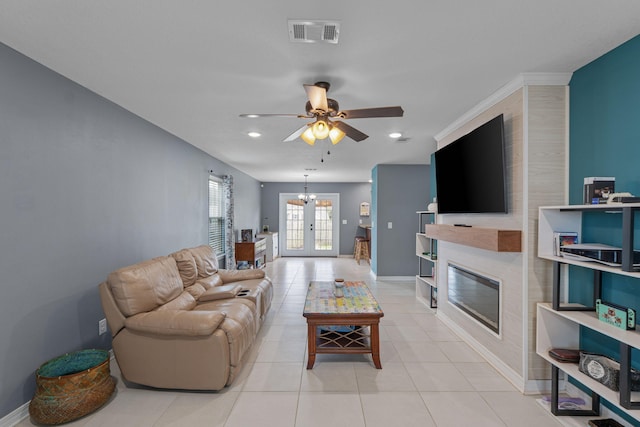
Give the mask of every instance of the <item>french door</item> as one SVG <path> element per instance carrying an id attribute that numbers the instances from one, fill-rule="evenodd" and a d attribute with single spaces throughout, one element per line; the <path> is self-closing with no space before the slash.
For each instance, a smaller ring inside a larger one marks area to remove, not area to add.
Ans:
<path id="1" fill-rule="evenodd" d="M 286 256 L 339 256 L 339 194 L 330 193 L 324 194 L 317 194 L 317 198 L 306 203 L 298 198 L 298 194 L 281 193 L 279 201 L 279 222 L 281 255 Z"/>

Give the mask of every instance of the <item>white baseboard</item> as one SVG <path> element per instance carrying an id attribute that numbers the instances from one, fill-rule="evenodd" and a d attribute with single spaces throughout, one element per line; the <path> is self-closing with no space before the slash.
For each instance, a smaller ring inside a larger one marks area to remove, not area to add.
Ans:
<path id="1" fill-rule="evenodd" d="M 469 345 L 481 355 L 491 365 L 496 369 L 523 394 L 526 392 L 524 378 L 497 357 L 471 335 L 457 324 L 450 318 L 438 310 L 436 316 L 445 323 L 449 327 Z"/>
<path id="2" fill-rule="evenodd" d="M 0 421 L 0 427 L 12 427 L 28 417 L 29 417 L 29 403 L 31 402 L 26 402 L 21 406 L 5 416 Z"/>
<path id="3" fill-rule="evenodd" d="M 385 281 L 390 281 L 409 282 L 415 282 L 415 276 L 376 276 L 374 275 L 376 280 Z"/>

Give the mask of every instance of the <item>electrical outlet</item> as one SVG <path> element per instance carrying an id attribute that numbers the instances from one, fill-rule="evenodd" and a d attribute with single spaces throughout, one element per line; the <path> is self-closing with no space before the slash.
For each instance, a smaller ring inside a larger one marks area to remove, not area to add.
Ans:
<path id="1" fill-rule="evenodd" d="M 105 320 L 104 318 L 100 320 L 98 324 L 98 331 L 99 335 L 102 335 L 107 332 L 107 325 L 106 318 Z"/>

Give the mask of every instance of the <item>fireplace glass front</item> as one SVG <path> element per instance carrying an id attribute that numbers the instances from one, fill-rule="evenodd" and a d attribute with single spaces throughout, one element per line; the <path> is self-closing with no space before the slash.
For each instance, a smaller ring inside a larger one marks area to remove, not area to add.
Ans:
<path id="1" fill-rule="evenodd" d="M 450 263 L 448 265 L 448 298 L 449 302 L 495 333 L 500 334 L 500 282 Z"/>

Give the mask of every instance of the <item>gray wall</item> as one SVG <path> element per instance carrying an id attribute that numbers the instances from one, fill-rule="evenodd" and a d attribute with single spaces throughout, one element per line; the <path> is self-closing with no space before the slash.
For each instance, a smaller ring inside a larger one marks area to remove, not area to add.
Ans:
<path id="1" fill-rule="evenodd" d="M 377 165 L 373 171 L 373 185 L 372 206 L 374 227 L 372 231 L 372 270 L 378 276 L 412 276 L 418 273 L 418 262 L 415 252 L 415 235 L 418 231 L 418 217 L 415 211 L 426 210 L 429 201 L 430 187 L 430 165 Z M 392 229 L 388 229 L 388 222 L 392 222 Z"/>
<path id="2" fill-rule="evenodd" d="M 359 229 L 359 219 L 364 224 L 370 224 L 370 217 L 359 217 L 359 206 L 361 202 L 371 202 L 371 183 L 318 183 L 308 182 L 308 190 L 312 193 L 340 193 L 340 232 L 339 255 L 353 255 L 355 233 L 363 235 L 365 230 Z M 263 216 L 261 224 L 268 225 L 270 231 L 278 231 L 279 199 L 279 193 L 300 193 L 304 191 L 304 182 L 298 183 L 263 183 L 261 195 L 261 209 Z M 347 225 L 341 224 L 346 219 Z"/>
<path id="3" fill-rule="evenodd" d="M 236 228 L 257 228 L 260 223 L 260 187 L 258 182 L 104 99 L 0 44 L 0 419 L 32 398 L 35 384 L 34 371 L 41 363 L 61 354 L 85 348 L 111 348 L 109 335 L 97 336 L 97 323 L 103 316 L 96 287 L 113 269 L 183 248 L 207 243 L 207 170 L 235 176 Z"/>

